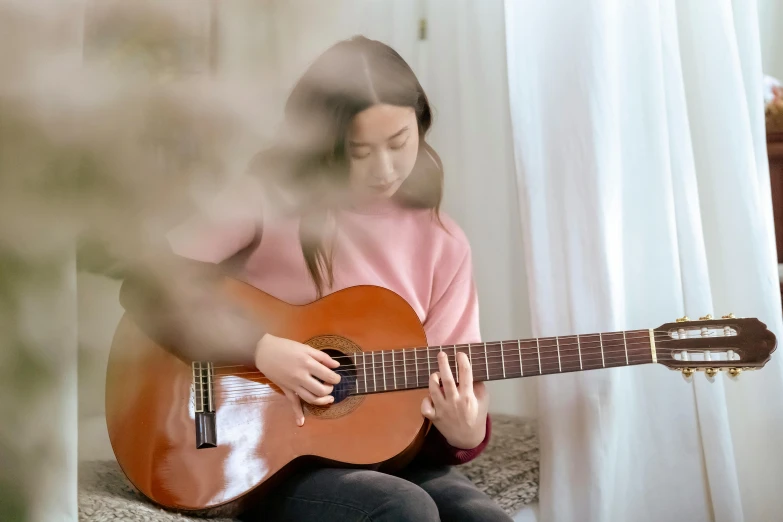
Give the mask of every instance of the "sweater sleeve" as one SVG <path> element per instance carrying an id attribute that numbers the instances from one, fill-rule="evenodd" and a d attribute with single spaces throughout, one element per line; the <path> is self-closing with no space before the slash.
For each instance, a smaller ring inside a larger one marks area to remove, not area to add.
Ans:
<path id="1" fill-rule="evenodd" d="M 430 345 L 449 345 L 471 343 L 479 343 L 481 339 L 479 324 L 479 310 L 477 292 L 472 273 L 471 253 L 468 246 L 451 281 L 431 308 L 423 325 Z M 477 447 L 470 449 L 461 449 L 451 446 L 437 429 L 433 426 L 428 433 L 418 458 L 433 464 L 457 465 L 466 463 L 475 458 L 482 452 L 489 442 L 491 430 L 491 421 L 488 414 L 486 421 L 486 430 L 484 439 Z"/>
<path id="2" fill-rule="evenodd" d="M 417 458 L 419 461 L 433 464 L 446 465 L 458 465 L 467 463 L 479 456 L 487 446 L 489 442 L 491 434 L 491 418 L 487 414 L 485 436 L 481 443 L 474 448 L 468 449 L 462 449 L 451 446 L 437 429 L 433 426 L 428 433 L 426 437 L 422 448 Z"/>
<path id="3" fill-rule="evenodd" d="M 221 291 L 226 269 L 220 264 L 230 259 L 254 240 L 260 228 L 260 210 L 256 194 L 251 191 L 241 191 L 236 185 L 222 193 L 202 212 L 168 233 L 168 248 L 160 248 L 154 256 L 126 267 L 120 294 L 120 303 L 131 318 L 147 335 L 176 354 L 190 360 L 205 359 L 236 364 L 252 364 L 254 345 L 263 334 L 262 328 L 243 307 L 229 299 Z"/>

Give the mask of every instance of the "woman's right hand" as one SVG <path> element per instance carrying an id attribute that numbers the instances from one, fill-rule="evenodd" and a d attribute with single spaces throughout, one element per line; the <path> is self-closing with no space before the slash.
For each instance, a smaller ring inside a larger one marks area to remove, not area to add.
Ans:
<path id="1" fill-rule="evenodd" d="M 255 363 L 257 368 L 276 385 L 280 387 L 292 404 L 297 424 L 301 427 L 305 420 L 300 398 L 313 405 L 324 406 L 333 402 L 332 387 L 340 382 L 340 376 L 332 370 L 339 367 L 339 363 L 323 352 L 306 345 L 294 341 L 265 334 L 257 344 L 255 352 Z"/>

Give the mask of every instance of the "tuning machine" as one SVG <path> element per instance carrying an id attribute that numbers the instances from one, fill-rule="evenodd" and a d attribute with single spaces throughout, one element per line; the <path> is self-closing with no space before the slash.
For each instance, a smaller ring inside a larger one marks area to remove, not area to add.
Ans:
<path id="1" fill-rule="evenodd" d="M 714 378 L 720 373 L 721 369 L 719 368 L 714 368 L 705 368 L 704 371 L 705 375 L 710 382 L 714 382 Z M 692 378 L 694 374 L 698 369 L 696 368 L 679 368 L 684 378 L 688 382 L 692 382 Z M 732 368 L 729 372 L 731 376 L 736 378 L 742 370 L 738 368 Z"/>
<path id="2" fill-rule="evenodd" d="M 742 368 L 730 368 L 728 371 L 729 377 L 735 380 L 736 380 L 742 372 Z"/>
<path id="3" fill-rule="evenodd" d="M 700 321 L 711 320 L 713 319 L 713 316 L 710 314 L 708 314 L 699 318 Z"/>
<path id="4" fill-rule="evenodd" d="M 706 368 L 705 370 L 705 374 L 709 382 L 714 382 L 715 377 L 720 371 L 719 369 L 713 368 Z"/>
<path id="5" fill-rule="evenodd" d="M 730 313 L 721 317 L 723 318 L 721 319 L 735 319 L 736 317 L 734 313 Z"/>

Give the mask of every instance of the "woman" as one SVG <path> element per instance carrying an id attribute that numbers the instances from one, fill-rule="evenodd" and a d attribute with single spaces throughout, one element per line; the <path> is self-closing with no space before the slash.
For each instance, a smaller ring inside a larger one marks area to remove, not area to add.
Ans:
<path id="1" fill-rule="evenodd" d="M 439 157 L 424 139 L 432 123 L 428 99 L 411 69 L 395 51 L 383 44 L 360 37 L 338 43 L 317 59 L 294 87 L 285 109 L 285 128 L 277 145 L 254 160 L 253 173 L 220 198 L 217 209 L 179 227 L 168 237 L 176 254 L 208 265 L 191 264 L 192 271 L 179 272 L 182 282 L 196 272 L 203 282 L 204 266 L 216 266 L 286 302 L 303 305 L 331 292 L 355 285 L 375 285 L 389 288 L 405 298 L 420 317 L 431 346 L 479 342 L 478 308 L 468 242 L 455 223 L 439 212 L 444 178 Z M 468 358 L 462 353 L 457 361 L 461 382 L 457 388 L 444 352 L 420 412 L 434 423 L 421 452 L 411 465 L 395 476 L 373 471 L 325 468 L 307 469 L 288 479 L 266 498 L 258 514 L 248 513 L 247 520 L 392 521 L 509 520 L 502 510 L 450 465 L 464 463 L 479 455 L 489 440 L 488 395 L 482 383 L 471 383 Z M 307 346 L 261 332 L 248 325 L 206 324 L 206 318 L 215 317 L 214 304 L 202 299 L 196 307 L 190 300 L 188 314 L 170 312 L 166 329 L 161 326 L 161 299 L 139 304 L 140 286 L 126 281 L 122 303 L 161 335 L 174 335 L 171 324 L 179 323 L 179 345 L 187 345 L 193 358 L 213 349 L 208 358 L 215 360 L 213 340 L 221 339 L 220 358 L 252 362 L 292 401 L 294 423 L 305 423 L 301 401 L 323 406 L 332 403 L 331 388 L 340 381 L 337 361 Z M 223 338 L 228 331 L 244 332 L 227 343 Z"/>

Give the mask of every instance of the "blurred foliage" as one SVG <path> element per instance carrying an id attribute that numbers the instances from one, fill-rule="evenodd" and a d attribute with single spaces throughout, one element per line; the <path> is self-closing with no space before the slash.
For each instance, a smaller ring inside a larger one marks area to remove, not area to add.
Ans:
<path id="1" fill-rule="evenodd" d="M 209 75 L 210 0 L 199 2 L 166 1 L 0 0 L 0 217 L 0 392 L 3 396 L 0 429 L 0 521 L 29 520 L 37 494 L 44 495 L 48 469 L 64 466 L 64 454 L 77 448 L 63 448 L 55 426 L 47 426 L 46 412 L 63 387 L 62 367 L 76 368 L 61 352 L 76 351 L 66 346 L 69 314 L 62 292 L 75 292 L 66 269 L 75 250 L 79 268 L 119 277 L 124 264 L 148 259 L 152 247 L 161 242 L 166 229 L 195 209 L 194 187 L 218 187 L 234 167 L 236 142 L 254 138 L 257 125 L 241 99 Z"/>

